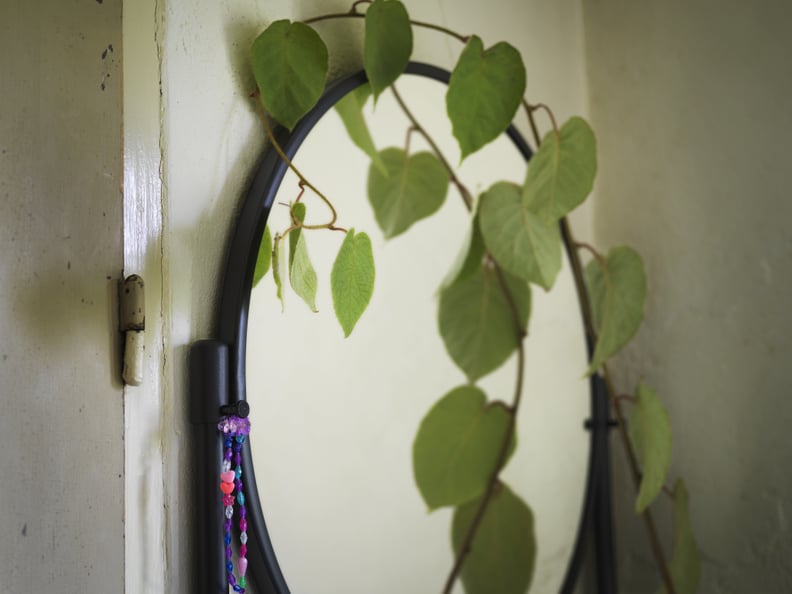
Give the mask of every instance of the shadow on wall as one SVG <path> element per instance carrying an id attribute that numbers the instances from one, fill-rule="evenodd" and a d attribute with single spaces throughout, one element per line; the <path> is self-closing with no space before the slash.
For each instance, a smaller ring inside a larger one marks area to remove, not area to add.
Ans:
<path id="1" fill-rule="evenodd" d="M 701 592 L 778 592 L 792 589 L 790 521 L 792 478 L 778 471 L 792 456 L 789 427 L 792 422 L 789 363 L 792 358 L 792 319 L 787 308 L 792 290 L 792 240 L 788 227 L 792 214 L 786 140 L 792 133 L 792 118 L 787 103 L 792 90 L 792 78 L 783 75 L 792 45 L 787 34 L 792 18 L 786 2 L 753 4 L 643 5 L 610 0 L 585 11 L 592 121 L 599 132 L 600 167 L 595 214 L 595 236 L 601 245 L 633 244 L 645 258 L 650 287 L 644 327 L 617 365 L 620 389 L 629 390 L 641 376 L 656 387 L 668 406 L 675 435 L 671 477 L 683 476 L 691 493 L 691 513 L 704 559 Z M 621 520 L 623 587 L 630 592 L 652 592 L 657 582 L 647 567 L 650 557 L 640 525 L 625 511 Z M 619 491 L 626 499 L 631 491 L 624 476 Z M 664 503 L 658 513 L 663 520 L 670 511 Z"/>

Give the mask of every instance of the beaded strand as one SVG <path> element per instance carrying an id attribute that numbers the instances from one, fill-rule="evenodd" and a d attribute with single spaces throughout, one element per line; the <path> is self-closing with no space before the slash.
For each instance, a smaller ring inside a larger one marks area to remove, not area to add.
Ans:
<path id="1" fill-rule="evenodd" d="M 223 419 L 218 425 L 218 429 L 224 434 L 224 454 L 221 468 L 220 481 L 220 488 L 223 494 L 222 502 L 224 507 L 224 534 L 225 566 L 228 584 L 235 592 L 243 594 L 247 585 L 246 574 L 248 563 L 246 556 L 247 552 L 247 523 L 245 501 L 242 478 L 241 455 L 242 448 L 250 429 L 249 419 L 231 416 Z M 234 509 L 235 503 L 239 510 L 239 523 L 240 539 L 239 558 L 237 564 L 239 579 L 234 576 L 233 554 L 231 544 Z M 232 471 L 232 462 L 235 467 Z"/>

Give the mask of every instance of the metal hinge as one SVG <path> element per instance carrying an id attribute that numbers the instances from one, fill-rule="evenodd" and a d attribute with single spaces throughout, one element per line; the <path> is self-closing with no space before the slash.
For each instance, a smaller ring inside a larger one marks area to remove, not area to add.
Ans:
<path id="1" fill-rule="evenodd" d="M 139 386 L 143 379 L 145 312 L 144 280 L 139 275 L 130 275 L 120 284 L 120 301 L 119 330 L 125 334 L 123 350 L 122 378 L 126 385 Z"/>

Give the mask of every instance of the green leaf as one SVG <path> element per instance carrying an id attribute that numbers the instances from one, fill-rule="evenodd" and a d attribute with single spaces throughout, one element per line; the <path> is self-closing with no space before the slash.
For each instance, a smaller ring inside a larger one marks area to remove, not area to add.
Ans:
<path id="1" fill-rule="evenodd" d="M 252 286 L 255 287 L 266 274 L 270 268 L 272 257 L 272 240 L 269 228 L 265 226 L 264 233 L 260 244 L 255 266 Z"/>
<path id="2" fill-rule="evenodd" d="M 305 236 L 300 227 L 290 232 L 289 237 L 290 250 L 289 255 L 289 275 L 290 283 L 295 293 L 305 301 L 312 311 L 317 312 L 315 302 L 318 283 L 316 272 L 309 258 Z M 293 217 L 300 222 L 304 221 L 306 206 L 301 202 L 293 205 L 292 210 Z"/>
<path id="3" fill-rule="evenodd" d="M 518 277 L 534 283 L 548 290 L 552 287 L 562 264 L 562 247 L 560 231 L 557 223 L 548 224 L 527 208 L 521 195 L 521 188 L 514 183 L 498 182 L 481 196 L 479 209 L 481 230 L 484 242 L 492 255 L 502 267 Z"/>
<path id="4" fill-rule="evenodd" d="M 592 190 L 597 167 L 596 152 L 596 141 L 592 130 L 586 121 L 578 117 L 573 117 L 562 126 L 558 134 L 552 131 L 546 135 L 538 150 L 529 163 L 523 190 L 525 205 L 548 223 L 555 222 L 581 204 Z"/>
<path id="5" fill-rule="evenodd" d="M 440 161 L 431 153 L 423 152 L 408 156 L 404 150 L 397 148 L 388 148 L 379 153 L 388 175 L 383 175 L 375 166 L 369 167 L 367 190 L 369 201 L 373 208 L 376 219 L 386 238 L 392 238 L 404 232 L 417 221 L 433 214 L 442 206 L 448 190 L 449 182 L 449 174 Z"/>
<path id="6" fill-rule="evenodd" d="M 478 387 L 467 385 L 456 388 L 445 395 L 431 408 L 420 424 L 413 447 L 413 467 L 416 483 L 423 498 L 430 510 L 440 507 L 464 503 L 481 495 L 485 490 L 494 470 L 512 416 L 501 402 L 487 403 L 487 396 Z M 507 461 L 516 446 L 516 438 L 512 436 Z"/>
<path id="7" fill-rule="evenodd" d="M 689 516 L 689 498 L 687 490 L 683 481 L 678 479 L 674 489 L 674 535 L 673 554 L 669 567 L 676 594 L 695 594 L 698 590 L 701 574 L 701 558 L 692 529 Z M 660 587 L 660 594 L 665 594 L 665 587 Z"/>
<path id="8" fill-rule="evenodd" d="M 636 513 L 640 514 L 652 503 L 662 489 L 666 479 L 671 455 L 672 436 L 668 414 L 654 391 L 641 381 L 636 391 L 635 402 L 631 413 L 629 428 L 631 440 L 642 468 L 642 479 L 636 502 Z"/>
<path id="9" fill-rule="evenodd" d="M 347 338 L 350 334 L 367 306 L 373 293 L 375 274 L 375 270 L 371 242 L 367 234 L 363 232 L 356 234 L 354 229 L 350 229 L 345 238 L 340 248 L 331 272 L 331 289 L 335 313 Z"/>
<path id="10" fill-rule="evenodd" d="M 368 7 L 365 18 L 364 67 L 372 88 L 375 99 L 403 73 L 409 61 L 412 51 L 412 30 L 408 14 L 403 4 L 397 0 L 377 0 Z"/>
<path id="11" fill-rule="evenodd" d="M 638 253 L 628 247 L 623 246 L 610 249 L 603 266 L 598 259 L 591 260 L 586 268 L 587 283 L 597 324 L 598 338 L 593 358 L 587 373 L 593 373 L 606 361 L 624 347 L 635 334 L 642 320 L 646 291 L 646 279 L 642 261 Z"/>
<path id="12" fill-rule="evenodd" d="M 280 273 L 282 268 L 281 258 L 282 252 L 280 245 L 283 238 L 276 234 L 273 245 L 272 263 L 273 277 L 276 286 L 277 296 L 281 303 L 282 309 L 283 310 L 285 306 L 283 295 L 282 284 Z"/>
<path id="13" fill-rule="evenodd" d="M 443 290 L 440 295 L 438 310 L 439 331 L 450 357 L 472 382 L 494 370 L 504 363 L 517 347 L 518 341 L 511 311 L 500 284 L 496 270 L 487 265 L 481 265 L 476 273 Z M 521 329 L 526 328 L 530 310 L 530 289 L 525 282 L 503 273 L 517 308 Z"/>
<path id="14" fill-rule="evenodd" d="M 263 106 L 272 117 L 290 130 L 318 101 L 323 91 L 328 68 L 328 53 L 325 44 L 312 28 L 302 23 L 280 20 L 272 23 L 254 42 L 252 48 L 252 68 L 258 85 Z"/>
<path id="15" fill-rule="evenodd" d="M 371 88 L 369 84 L 364 84 L 351 91 L 335 104 L 335 108 L 339 115 L 345 127 L 348 134 L 355 145 L 371 158 L 374 164 L 383 174 L 387 175 L 387 171 L 377 150 L 363 113 L 363 109 L 368 98 L 371 94 Z"/>
<path id="16" fill-rule="evenodd" d="M 525 69 L 519 52 L 509 44 L 500 42 L 485 51 L 480 37 L 472 36 L 462 52 L 450 78 L 446 96 L 447 113 L 452 124 L 453 133 L 460 146 L 462 158 L 478 150 L 501 134 L 510 124 L 521 102 L 525 90 L 526 80 Z"/>
<path id="17" fill-rule="evenodd" d="M 526 503 L 511 491 L 507 485 L 499 483 L 488 505 L 471 544 L 470 552 L 462 565 L 461 578 L 467 594 L 525 594 L 529 587 L 533 576 L 537 549 L 533 513 Z M 459 553 L 481 502 L 477 499 L 456 509 L 452 521 L 452 545 L 455 555 Z"/>
<path id="18" fill-rule="evenodd" d="M 462 246 L 454 263 L 441 284 L 440 290 L 445 289 L 458 282 L 468 278 L 478 270 L 482 263 L 485 251 L 484 244 L 480 229 L 478 213 L 472 219 L 471 227 L 466 235 Z"/>

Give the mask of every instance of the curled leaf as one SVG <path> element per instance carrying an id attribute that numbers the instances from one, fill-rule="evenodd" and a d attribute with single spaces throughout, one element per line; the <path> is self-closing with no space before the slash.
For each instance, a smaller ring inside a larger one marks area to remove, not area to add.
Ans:
<path id="1" fill-rule="evenodd" d="M 289 278 L 293 291 L 308 305 L 312 311 L 317 312 L 315 302 L 318 282 L 315 270 L 310 260 L 305 237 L 302 228 L 298 228 L 291 231 L 289 235 Z M 303 222 L 305 215 L 305 205 L 301 202 L 293 205 L 292 214 L 299 222 Z"/>
<path id="2" fill-rule="evenodd" d="M 366 101 L 371 94 L 371 88 L 369 84 L 363 84 L 347 94 L 339 101 L 334 106 L 342 121 L 350 138 L 354 143 L 359 148 L 372 159 L 372 161 L 381 173 L 387 176 L 387 171 L 377 150 L 372 137 L 363 112 Z"/>
<path id="3" fill-rule="evenodd" d="M 672 436 L 668 414 L 655 392 L 641 381 L 636 391 L 635 402 L 631 412 L 629 428 L 632 441 L 642 468 L 642 479 L 636 502 L 636 513 L 640 514 L 652 503 L 662 489 L 666 479 L 671 455 Z"/>

